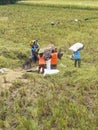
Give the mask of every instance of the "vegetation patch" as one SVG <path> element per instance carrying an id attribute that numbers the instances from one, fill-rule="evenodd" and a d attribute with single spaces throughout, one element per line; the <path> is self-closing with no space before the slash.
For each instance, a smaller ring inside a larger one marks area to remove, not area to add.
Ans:
<path id="1" fill-rule="evenodd" d="M 46 0 L 48 1 L 44 0 L 36 0 L 38 1 L 32 0 L 25 0 L 23 1 L 24 0 L 20 1 L 17 3 L 22 4 L 27 4 L 32 5 L 30 4 L 35 5 L 45 6 L 60 7 L 67 7 L 71 9 L 75 8 L 90 9 L 98 9 L 98 1 L 96 0 L 92 1 L 94 0 L 84 0 L 86 1 L 80 0 L 69 0 L 71 1 L 67 0 L 66 1 L 62 0 L 57 0 L 51 1 L 53 0 Z"/>

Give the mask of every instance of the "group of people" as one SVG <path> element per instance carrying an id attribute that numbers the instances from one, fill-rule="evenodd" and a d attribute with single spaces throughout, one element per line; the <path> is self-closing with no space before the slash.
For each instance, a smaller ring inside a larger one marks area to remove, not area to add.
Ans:
<path id="1" fill-rule="evenodd" d="M 63 55 L 62 51 L 60 49 L 58 52 L 57 48 L 56 48 L 53 46 L 48 47 L 48 49 L 41 49 L 38 43 L 38 40 L 34 40 L 30 42 L 31 52 L 31 58 L 27 61 L 26 62 L 24 65 L 25 67 L 23 68 L 28 68 L 28 65 L 30 69 L 31 66 L 33 61 L 33 63 L 38 63 L 38 73 L 44 73 L 45 68 L 48 69 L 56 69 L 57 67 L 58 59 L 62 59 L 61 58 Z M 74 66 L 76 67 L 80 67 L 81 63 L 81 58 L 80 51 L 78 50 L 76 51 L 74 51 L 72 56 L 71 59 L 74 59 Z M 50 64 L 48 68 L 47 66 L 47 62 L 48 63 Z"/>
<path id="2" fill-rule="evenodd" d="M 45 68 L 47 68 L 47 61 L 50 61 L 50 69 L 56 69 L 57 67 L 58 57 L 60 60 L 63 54 L 62 52 L 61 54 L 61 50 L 57 51 L 57 48 L 53 47 L 53 46 L 50 48 L 46 50 L 46 51 L 45 53 L 45 49 L 40 49 L 40 47 L 38 43 L 38 40 L 33 40 L 33 42 L 32 40 L 30 44 L 31 48 L 31 56 L 33 57 L 30 58 L 30 62 L 32 62 L 36 63 L 38 60 L 38 73 L 44 73 Z"/>

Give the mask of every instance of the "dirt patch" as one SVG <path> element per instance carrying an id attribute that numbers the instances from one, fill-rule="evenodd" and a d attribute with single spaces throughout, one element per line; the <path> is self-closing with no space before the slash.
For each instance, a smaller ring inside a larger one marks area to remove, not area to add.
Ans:
<path id="1" fill-rule="evenodd" d="M 25 71 L 19 68 L 18 69 L 10 70 L 11 69 L 6 69 L 5 72 L 0 74 L 0 87 L 6 87 L 10 86 L 13 82 L 14 81 L 18 79 L 22 78 L 22 77 L 25 72 Z"/>
<path id="2" fill-rule="evenodd" d="M 0 21 L 7 21 L 8 19 L 8 17 L 0 17 Z"/>

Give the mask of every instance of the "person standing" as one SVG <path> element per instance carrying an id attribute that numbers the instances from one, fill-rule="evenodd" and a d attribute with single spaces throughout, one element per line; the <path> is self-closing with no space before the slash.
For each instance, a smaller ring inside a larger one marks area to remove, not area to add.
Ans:
<path id="1" fill-rule="evenodd" d="M 57 50 L 52 50 L 51 57 L 51 69 L 56 69 L 57 67 L 57 63 L 58 55 Z"/>
<path id="2" fill-rule="evenodd" d="M 41 73 L 39 72 L 44 73 L 44 71 L 46 63 L 45 58 L 43 54 L 43 51 L 40 50 L 38 56 L 39 63 L 38 72 L 39 73 Z M 42 72 L 41 71 L 42 68 Z"/>
<path id="3" fill-rule="evenodd" d="M 36 40 L 33 40 L 30 45 L 31 47 L 31 51 L 32 59 L 36 64 L 37 59 L 38 61 L 37 57 L 39 49 L 39 46 Z"/>
<path id="4" fill-rule="evenodd" d="M 81 57 L 79 49 L 78 51 L 75 51 L 73 55 L 74 57 L 74 66 L 77 67 L 77 66 L 80 67 L 81 63 Z"/>

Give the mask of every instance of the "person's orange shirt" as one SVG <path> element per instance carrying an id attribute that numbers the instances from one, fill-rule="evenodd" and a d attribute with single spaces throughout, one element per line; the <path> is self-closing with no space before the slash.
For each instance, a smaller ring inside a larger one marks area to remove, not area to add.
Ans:
<path id="1" fill-rule="evenodd" d="M 38 55 L 39 63 L 39 65 L 43 65 L 47 63 L 46 62 L 44 58 L 44 56 L 42 56 Z"/>
<path id="2" fill-rule="evenodd" d="M 56 65 L 57 63 L 58 56 L 57 52 L 55 52 L 51 54 L 51 63 L 52 65 Z"/>

